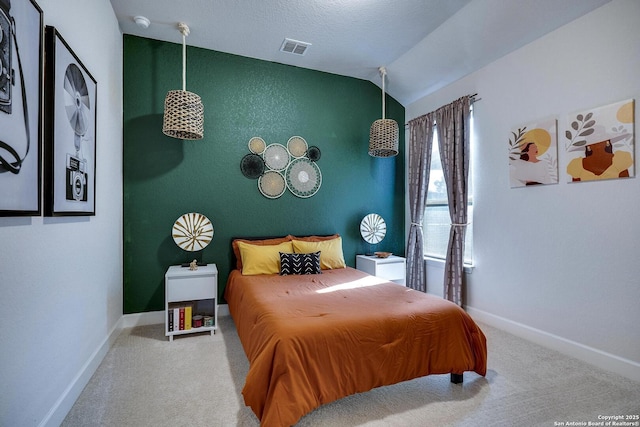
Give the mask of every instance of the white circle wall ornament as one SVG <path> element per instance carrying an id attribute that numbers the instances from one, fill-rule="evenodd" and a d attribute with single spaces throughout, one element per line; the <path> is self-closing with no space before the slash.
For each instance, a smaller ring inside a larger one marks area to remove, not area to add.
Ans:
<path id="1" fill-rule="evenodd" d="M 273 170 L 277 171 L 281 171 L 286 169 L 289 164 L 290 156 L 288 151 L 284 145 L 275 143 L 267 146 L 264 152 L 264 157 L 267 167 Z"/>
<path id="2" fill-rule="evenodd" d="M 271 170 L 266 172 L 258 178 L 258 187 L 260 192 L 266 197 L 272 199 L 279 198 L 283 194 L 286 189 L 285 180 L 281 173 Z"/>
<path id="3" fill-rule="evenodd" d="M 296 158 L 303 157 L 306 153 L 308 148 L 308 144 L 304 138 L 300 136 L 293 136 L 288 140 L 287 144 L 287 148 L 292 157 Z"/>
<path id="4" fill-rule="evenodd" d="M 383 218 L 379 215 L 374 213 L 370 213 L 363 218 L 360 224 L 360 232 L 363 239 L 367 242 L 371 244 L 377 244 L 381 242 L 384 238 L 386 234 L 386 224 Z"/>
<path id="5" fill-rule="evenodd" d="M 252 137 L 249 141 L 248 146 L 251 153 L 256 154 L 261 154 L 265 151 L 266 147 L 266 142 L 260 137 Z"/>
<path id="6" fill-rule="evenodd" d="M 320 169 L 316 163 L 306 158 L 297 158 L 292 161 L 287 169 L 285 174 L 287 187 L 295 196 L 302 198 L 307 198 L 316 194 L 320 187 L 322 182 L 322 177 Z"/>
<path id="7" fill-rule="evenodd" d="M 175 222 L 172 228 L 172 236 L 177 246 L 186 251 L 194 252 L 204 249 L 212 240 L 214 233 L 214 229 L 212 224 L 208 218 L 204 215 L 199 213 L 187 213 L 178 218 Z"/>

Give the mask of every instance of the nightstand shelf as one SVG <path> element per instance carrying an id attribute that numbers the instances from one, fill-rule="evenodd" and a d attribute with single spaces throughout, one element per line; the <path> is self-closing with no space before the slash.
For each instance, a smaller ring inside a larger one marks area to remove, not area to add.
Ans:
<path id="1" fill-rule="evenodd" d="M 388 280 L 405 286 L 406 268 L 406 261 L 404 257 L 392 255 L 386 258 L 380 258 L 376 256 L 361 255 L 357 255 L 356 260 L 356 268 L 359 270 L 380 278 Z"/>
<path id="2" fill-rule="evenodd" d="M 218 287 L 218 272 L 215 264 L 209 264 L 205 266 L 199 266 L 197 270 L 191 270 L 187 267 L 175 266 L 170 266 L 165 275 L 165 336 L 169 336 L 169 341 L 173 341 L 173 336 L 202 332 L 210 332 L 213 337 L 218 325 L 217 320 L 218 303 L 217 299 Z M 203 326 L 193 327 L 194 320 L 191 316 L 191 321 L 183 319 L 184 329 L 180 329 L 180 321 L 178 315 L 180 308 L 184 308 L 182 316 L 188 316 L 189 309 L 192 316 L 204 316 L 213 324 L 205 326 L 204 319 L 200 318 Z M 186 329 L 187 325 L 191 328 Z"/>

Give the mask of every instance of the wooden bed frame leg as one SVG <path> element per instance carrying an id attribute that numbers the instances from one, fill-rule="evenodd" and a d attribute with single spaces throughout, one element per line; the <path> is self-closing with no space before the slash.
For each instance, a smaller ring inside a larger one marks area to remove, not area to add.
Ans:
<path id="1" fill-rule="evenodd" d="M 457 374 L 451 373 L 450 376 L 450 382 L 456 384 L 461 384 L 463 381 L 463 374 Z"/>

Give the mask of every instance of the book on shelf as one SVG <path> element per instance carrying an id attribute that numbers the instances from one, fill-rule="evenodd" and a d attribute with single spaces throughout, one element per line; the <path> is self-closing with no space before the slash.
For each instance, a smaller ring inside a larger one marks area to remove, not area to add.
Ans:
<path id="1" fill-rule="evenodd" d="M 184 302 L 182 303 L 172 303 L 168 309 L 167 329 L 169 332 L 173 332 L 192 329 L 192 318 L 194 310 L 194 306 L 193 302 Z"/>
<path id="2" fill-rule="evenodd" d="M 188 305 L 184 307 L 185 314 L 184 315 L 184 329 L 189 331 L 192 327 L 192 315 L 193 307 L 192 305 Z"/>
<path id="3" fill-rule="evenodd" d="M 194 329 L 207 328 L 215 327 L 215 300 L 181 301 L 168 303 L 166 325 L 167 332 L 175 332 L 186 331 Z M 195 315 L 196 321 L 193 320 Z"/>

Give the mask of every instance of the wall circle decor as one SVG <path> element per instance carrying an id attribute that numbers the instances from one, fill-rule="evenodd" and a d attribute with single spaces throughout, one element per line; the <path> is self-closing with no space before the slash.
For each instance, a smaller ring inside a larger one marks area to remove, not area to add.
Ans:
<path id="1" fill-rule="evenodd" d="M 360 232 L 363 239 L 367 242 L 371 244 L 376 244 L 383 240 L 386 234 L 386 224 L 383 218 L 379 215 L 374 213 L 370 213 L 363 218 L 360 224 Z"/>
<path id="2" fill-rule="evenodd" d="M 178 218 L 175 222 L 172 228 L 172 236 L 176 244 L 183 250 L 192 252 L 202 250 L 209 244 L 213 237 L 214 233 L 214 228 L 210 221 L 205 215 L 198 213 L 187 213 Z"/>
<path id="3" fill-rule="evenodd" d="M 319 189 L 322 182 L 322 178 L 320 170 L 316 163 L 313 162 L 306 158 L 297 158 L 292 161 L 287 169 L 285 174 L 287 187 L 296 197 L 307 198 L 313 196 Z"/>
<path id="4" fill-rule="evenodd" d="M 315 162 L 319 160 L 321 156 L 321 154 L 320 149 L 316 146 L 312 146 L 308 148 L 307 153 L 307 157 L 311 160 Z"/>
<path id="5" fill-rule="evenodd" d="M 245 177 L 252 179 L 256 179 L 264 173 L 265 169 L 265 163 L 263 159 L 260 155 L 256 154 L 247 154 L 242 158 L 240 166 L 242 172 Z"/>
<path id="6" fill-rule="evenodd" d="M 261 175 L 258 179 L 258 187 L 260 191 L 265 197 L 273 199 L 280 197 L 286 189 L 285 180 L 281 173 L 276 171 L 270 170 Z"/>
<path id="7" fill-rule="evenodd" d="M 258 137 L 252 137 L 249 141 L 248 146 L 250 151 L 255 154 L 262 154 L 264 151 L 266 147 L 266 143 L 265 142 L 262 138 Z"/>
<path id="8" fill-rule="evenodd" d="M 281 144 L 274 143 L 267 146 L 264 152 L 264 157 L 266 165 L 271 169 L 277 171 L 281 171 L 287 168 L 290 158 L 289 153 L 286 148 Z"/>
<path id="9" fill-rule="evenodd" d="M 302 137 L 298 136 L 293 136 L 288 140 L 287 144 L 287 148 L 292 157 L 297 158 L 304 156 L 306 154 L 308 147 L 306 140 Z"/>

